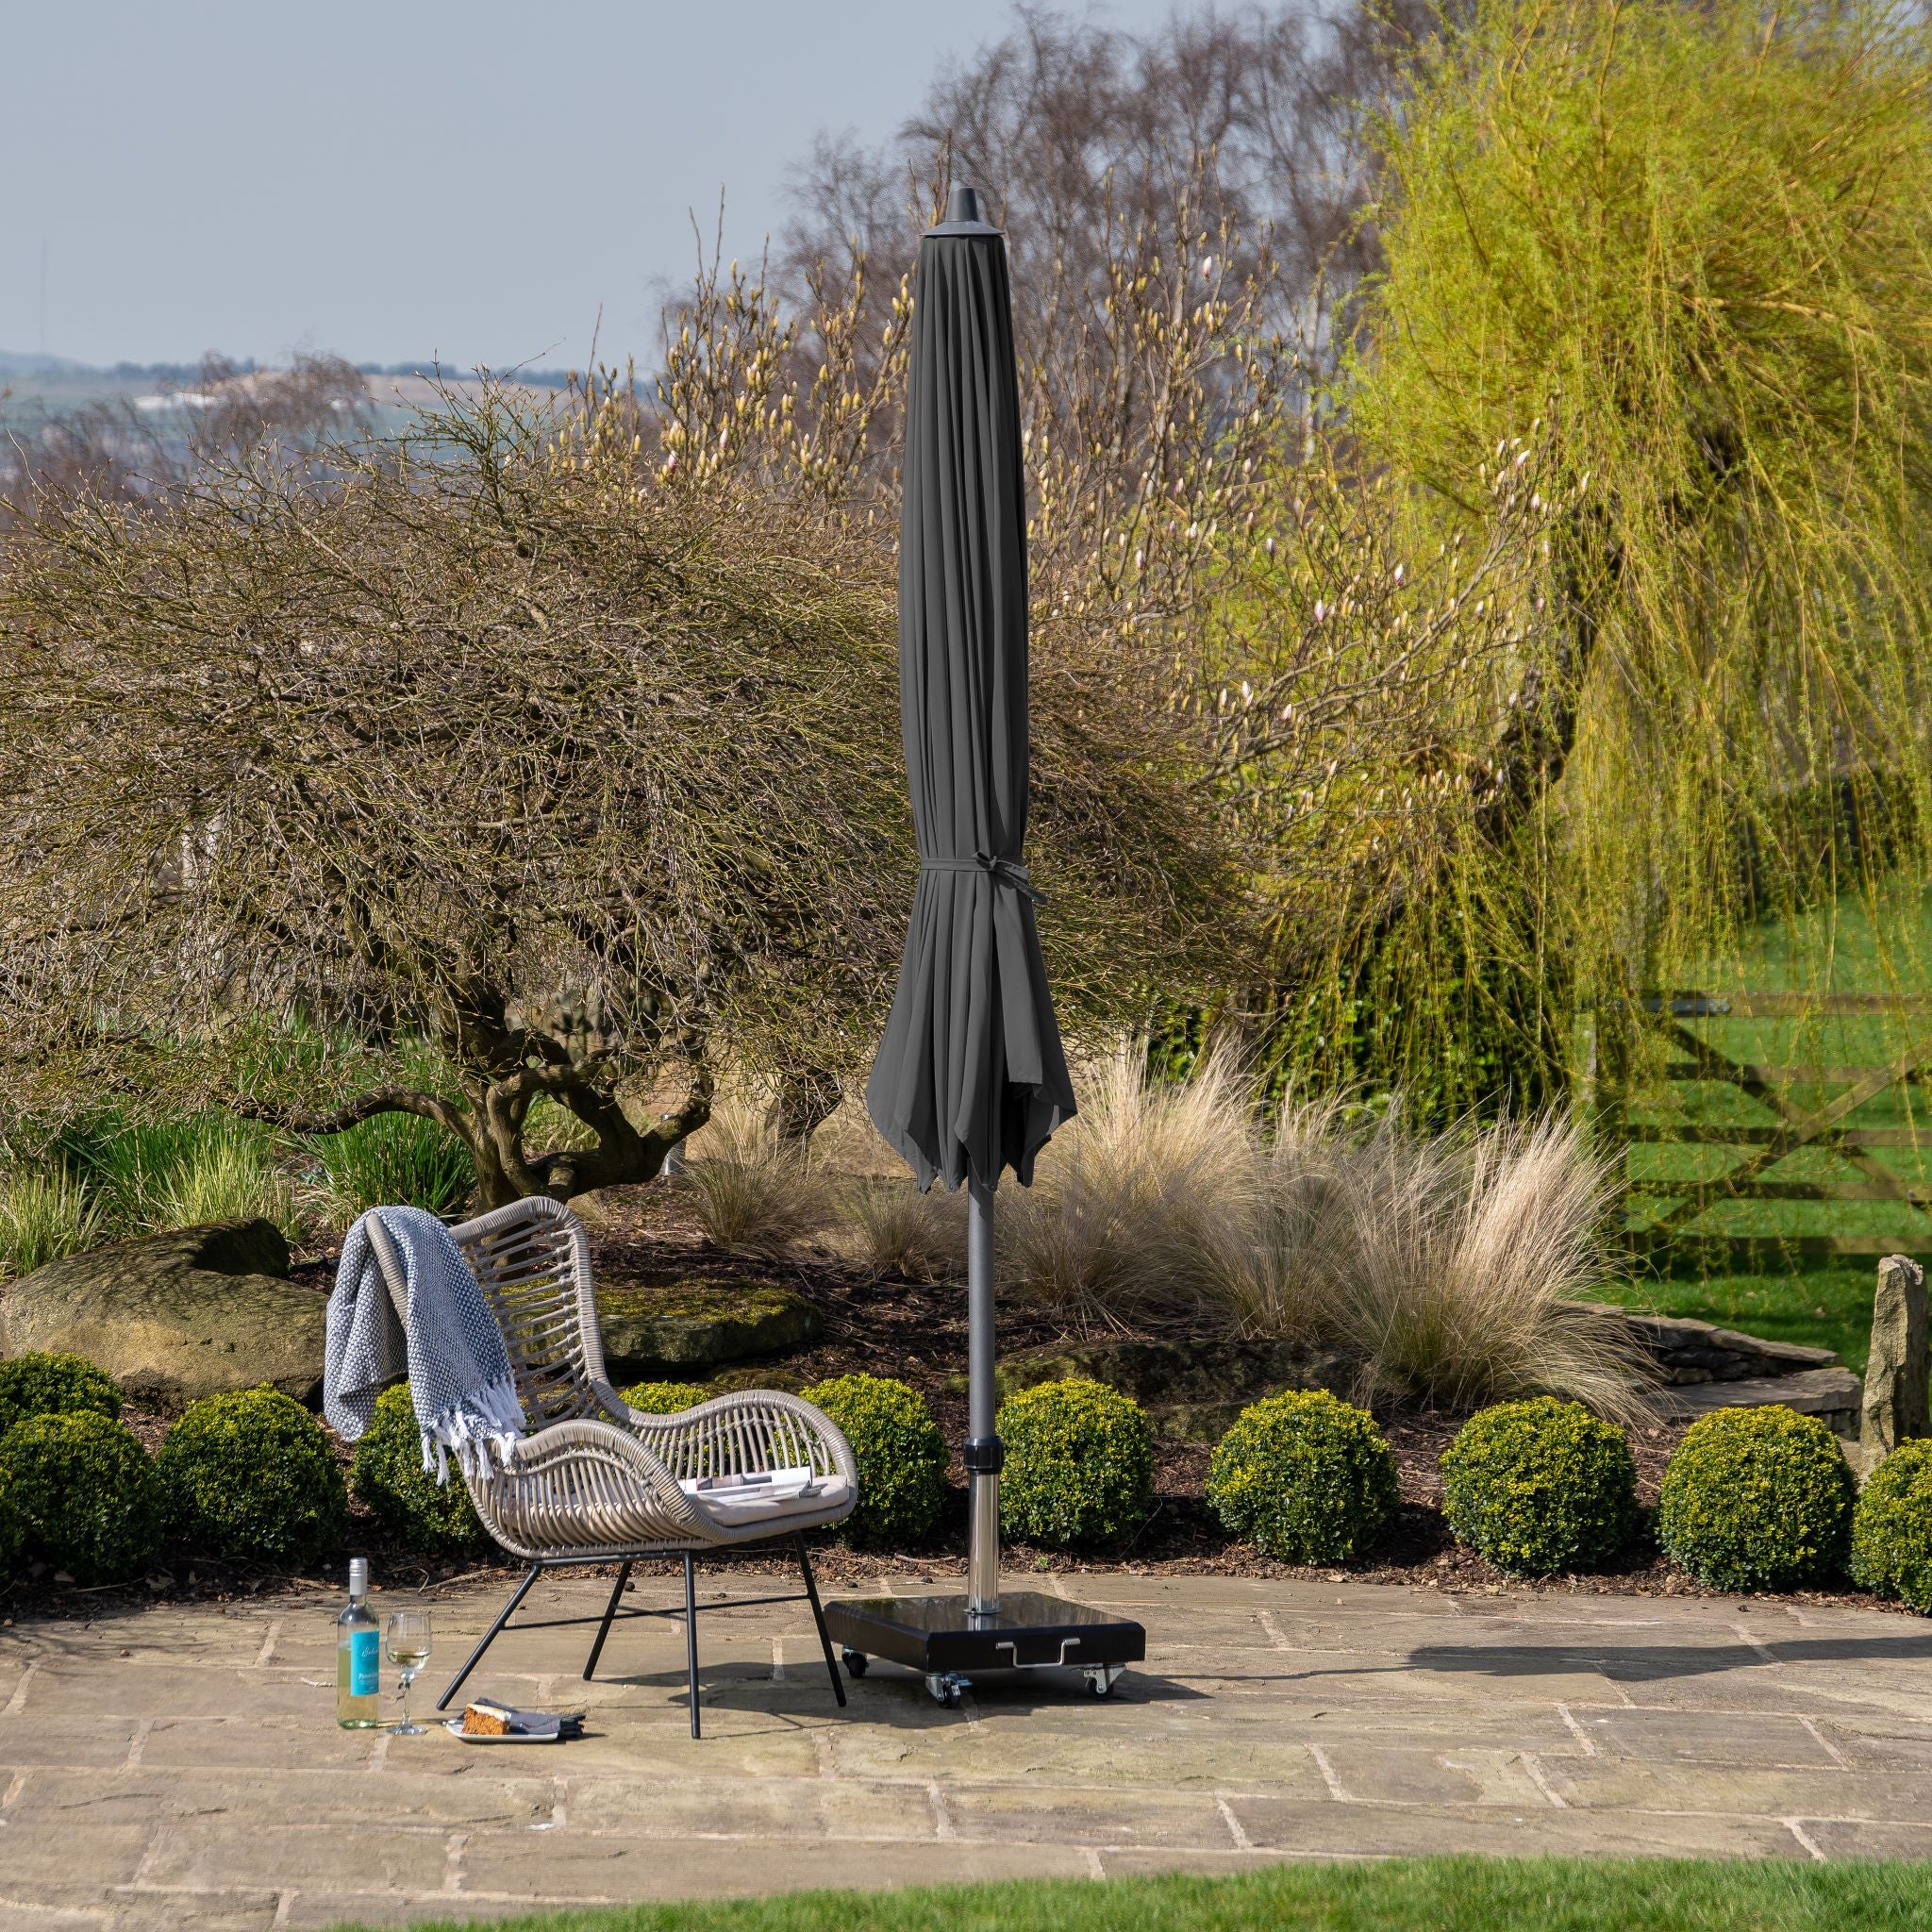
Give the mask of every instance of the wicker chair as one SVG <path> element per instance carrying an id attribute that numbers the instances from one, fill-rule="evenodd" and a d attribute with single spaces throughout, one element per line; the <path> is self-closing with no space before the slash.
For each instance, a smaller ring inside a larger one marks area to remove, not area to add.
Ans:
<path id="1" fill-rule="evenodd" d="M 811 1608 L 837 1702 L 846 1703 L 802 1532 L 846 1518 L 857 1502 L 856 1470 L 849 1445 L 829 1418 L 794 1395 L 762 1391 L 727 1394 L 669 1417 L 629 1409 L 607 1380 L 585 1230 L 565 1207 L 535 1196 L 490 1212 L 451 1229 L 497 1315 L 531 1433 L 516 1446 L 509 1467 L 467 1483 L 477 1514 L 492 1538 L 531 1566 L 516 1591 L 438 1702 L 448 1705 L 539 1578 L 553 1568 L 617 1562 L 619 1573 L 604 1614 L 525 1624 L 521 1628 L 599 1625 L 582 1675 L 589 1681 L 617 1617 L 682 1615 L 686 1624 L 691 1731 L 700 1735 L 694 1562 L 703 1554 L 790 1538 L 804 1579 L 803 1593 L 736 1599 L 710 1609 L 804 1600 Z M 683 1610 L 620 1607 L 635 1559 L 666 1554 L 683 1557 Z M 372 1220 L 374 1250 L 399 1311 L 404 1308 L 403 1269 L 378 1220 Z M 762 1495 L 698 1484 L 700 1479 L 757 1474 L 778 1478 Z"/>

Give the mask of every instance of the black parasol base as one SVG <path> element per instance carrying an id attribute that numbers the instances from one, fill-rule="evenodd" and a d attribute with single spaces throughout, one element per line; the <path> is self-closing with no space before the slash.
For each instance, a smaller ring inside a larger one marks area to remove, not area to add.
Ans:
<path id="1" fill-rule="evenodd" d="M 826 1603 L 824 1617 L 829 1638 L 841 1646 L 846 1670 L 855 1677 L 863 1675 L 873 1657 L 903 1665 L 922 1674 L 932 1695 L 944 1706 L 957 1707 L 972 1674 L 992 1671 L 1062 1668 L 1081 1672 L 1094 1696 L 1108 1696 L 1126 1665 L 1145 1659 L 1145 1631 L 1137 1622 L 1036 1591 L 1003 1591 L 991 1614 L 973 1610 L 965 1594 L 874 1598 Z"/>

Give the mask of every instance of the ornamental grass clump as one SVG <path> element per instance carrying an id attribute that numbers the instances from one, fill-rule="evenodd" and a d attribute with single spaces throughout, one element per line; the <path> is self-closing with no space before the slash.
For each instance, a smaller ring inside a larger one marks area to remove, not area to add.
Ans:
<path id="1" fill-rule="evenodd" d="M 803 1399 L 820 1408 L 841 1431 L 851 1448 L 858 1472 L 858 1504 L 845 1524 L 845 1534 L 854 1543 L 883 1546 L 924 1539 L 935 1526 L 945 1498 L 947 1445 L 923 1397 L 898 1379 L 854 1374 L 826 1380 L 804 1391 Z"/>
<path id="2" fill-rule="evenodd" d="M 461 1140 L 437 1122 L 408 1113 L 375 1114 L 337 1135 L 317 1137 L 310 1142 L 321 1175 L 320 1191 L 332 1218 L 345 1226 L 369 1208 L 392 1204 L 412 1205 L 444 1217 L 459 1213 L 475 1186 L 474 1157 Z"/>
<path id="3" fill-rule="evenodd" d="M 1393 1455 L 1370 1414 L 1324 1391 L 1291 1391 L 1249 1405 L 1217 1445 L 1210 1463 L 1206 1492 L 1225 1528 L 1281 1562 L 1330 1565 L 1359 1560 L 1380 1541 L 1393 1518 L 1399 1497 Z"/>
<path id="4" fill-rule="evenodd" d="M 1533 1576 L 1592 1568 L 1613 1557 L 1628 1541 L 1637 1522 L 1637 1469 L 1623 1432 L 1578 1405 L 1545 1397 L 1487 1408 L 1464 1424 L 1440 1461 L 1444 1483 L 1444 1513 L 1456 1537 L 1497 1568 L 1512 1574 Z"/>
<path id="5" fill-rule="evenodd" d="M 1849 1569 L 1854 1581 L 1881 1594 L 1900 1600 L 1921 1614 L 1932 1614 L 1932 1441 L 1915 1440 L 1900 1443 L 1869 1477 L 1854 1511 Z"/>
<path id="6" fill-rule="evenodd" d="M 1040 1384 L 1012 1395 L 1000 1408 L 995 1427 L 1007 1449 L 1000 1491 L 1001 1528 L 1014 1538 L 1053 1548 L 1114 1543 L 1140 1528 L 1152 1506 L 1152 1435 L 1147 1417 L 1133 1398 L 1096 1381 L 1075 1378 Z"/>
<path id="7" fill-rule="evenodd" d="M 847 1216 L 859 1265 L 873 1277 L 924 1282 L 962 1279 L 965 1260 L 965 1196 L 963 1191 L 949 1192 L 938 1188 L 923 1191 L 907 1180 L 868 1177 L 854 1184 L 840 1201 Z"/>
<path id="8" fill-rule="evenodd" d="M 84 1586 L 114 1581 L 139 1571 L 158 1549 L 165 1518 L 164 1495 L 154 1466 L 139 1441 L 123 1423 L 94 1411 L 38 1415 L 17 1424 L 0 1441 L 0 1491 L 6 1491 L 21 1537 L 20 1560 L 37 1561 Z"/>
<path id="9" fill-rule="evenodd" d="M 1824 1423 L 1777 1405 L 1720 1410 L 1692 1425 L 1670 1461 L 1660 1489 L 1657 1539 L 1665 1553 L 1698 1582 L 1719 1590 L 1784 1589 L 1824 1580 L 1839 1571 L 1846 1558 L 1855 1491 L 1854 1478 L 1835 1437 Z"/>
<path id="10" fill-rule="evenodd" d="M 104 1220 L 99 1201 L 62 1165 L 43 1169 L 20 1167 L 0 1177 L 0 1267 L 23 1277 L 50 1261 L 90 1247 L 101 1237 Z"/>
<path id="11" fill-rule="evenodd" d="M 116 1384 L 98 1366 L 78 1355 L 62 1351 L 31 1351 L 0 1362 L 0 1438 L 18 1423 L 35 1415 L 93 1412 L 112 1420 L 122 1415 L 122 1399 Z"/>
<path id="12" fill-rule="evenodd" d="M 744 1105 L 721 1107 L 704 1131 L 701 1153 L 693 1155 L 684 1179 L 704 1233 L 714 1245 L 731 1254 L 759 1257 L 782 1255 L 815 1232 L 824 1222 L 828 1206 L 825 1189 L 803 1146 L 781 1141 L 768 1123 Z"/>
<path id="13" fill-rule="evenodd" d="M 340 1546 L 347 1527 L 345 1488 L 326 1432 L 302 1406 L 270 1387 L 208 1396 L 191 1405 L 164 1440 L 156 1464 L 165 1491 L 171 1532 L 197 1550 L 228 1560 L 302 1565 Z"/>
<path id="14" fill-rule="evenodd" d="M 410 1385 L 406 1382 L 384 1391 L 377 1399 L 370 1424 L 357 1444 L 349 1477 L 349 1491 L 371 1509 L 380 1524 L 418 1550 L 456 1554 L 488 1543 L 488 1534 L 476 1515 L 459 1471 L 450 1462 L 446 1481 L 439 1482 L 435 1469 L 426 1466 Z"/>
<path id="15" fill-rule="evenodd" d="M 1360 1145 L 1348 1172 L 1352 1248 L 1350 1272 L 1336 1283 L 1333 1337 L 1363 1357 L 1366 1386 L 1456 1410 L 1551 1392 L 1623 1422 L 1646 1419 L 1648 1367 L 1618 1309 L 1585 1302 L 1609 1277 L 1616 1186 L 1607 1159 L 1591 1151 L 1574 1122 L 1546 1115 L 1536 1120 L 1424 1137 L 1391 1123 Z"/>

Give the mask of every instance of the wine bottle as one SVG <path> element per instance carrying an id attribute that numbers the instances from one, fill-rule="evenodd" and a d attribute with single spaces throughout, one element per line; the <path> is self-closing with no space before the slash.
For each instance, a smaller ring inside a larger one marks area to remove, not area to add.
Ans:
<path id="1" fill-rule="evenodd" d="M 367 1606 L 368 1561 L 360 1557 L 350 1559 L 349 1602 L 338 1619 L 338 1723 L 344 1728 L 376 1727 L 379 1724 L 380 1623 Z"/>

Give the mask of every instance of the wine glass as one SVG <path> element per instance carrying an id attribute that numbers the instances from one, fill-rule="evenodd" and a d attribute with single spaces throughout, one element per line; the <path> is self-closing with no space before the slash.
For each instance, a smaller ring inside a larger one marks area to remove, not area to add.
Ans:
<path id="1" fill-rule="evenodd" d="M 427 1609 L 395 1611 L 387 1619 L 386 1635 L 388 1656 L 398 1668 L 403 1708 L 402 1721 L 393 1727 L 393 1735 L 409 1736 L 428 1735 L 425 1727 L 411 1722 L 408 1707 L 409 1691 L 413 1680 L 429 1657 L 431 1649 L 431 1615 Z"/>

